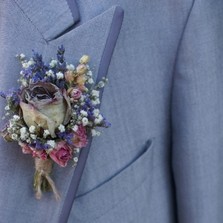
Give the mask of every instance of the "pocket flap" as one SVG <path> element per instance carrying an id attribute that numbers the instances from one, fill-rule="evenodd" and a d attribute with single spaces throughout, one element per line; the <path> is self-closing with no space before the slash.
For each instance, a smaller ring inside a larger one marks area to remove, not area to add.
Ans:
<path id="1" fill-rule="evenodd" d="M 154 139 L 150 139 L 147 143 L 145 148 L 141 154 L 128 164 L 125 168 L 120 171 L 114 176 L 104 183 L 98 187 L 84 194 L 77 197 L 74 202 L 73 208 L 70 215 L 70 219 L 74 220 L 79 220 L 82 222 L 90 222 L 99 216 L 108 211 L 115 206 L 120 202 L 127 197 L 145 181 L 150 174 L 153 169 L 153 155 Z M 86 215 L 82 216 L 84 212 Z"/>

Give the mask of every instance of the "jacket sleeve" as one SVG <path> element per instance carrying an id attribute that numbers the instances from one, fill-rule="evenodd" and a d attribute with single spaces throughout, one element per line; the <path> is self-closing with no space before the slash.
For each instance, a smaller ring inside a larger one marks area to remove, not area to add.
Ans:
<path id="1" fill-rule="evenodd" d="M 182 37 L 178 52 L 174 75 L 172 101 L 172 118 L 173 138 L 172 163 L 174 178 L 176 189 L 176 196 L 178 219 L 179 223 L 218 223 L 223 222 L 223 0 L 194 0 Z"/>

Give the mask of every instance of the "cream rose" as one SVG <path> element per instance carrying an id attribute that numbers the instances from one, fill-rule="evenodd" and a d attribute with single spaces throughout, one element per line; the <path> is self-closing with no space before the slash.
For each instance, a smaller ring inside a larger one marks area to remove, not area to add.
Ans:
<path id="1" fill-rule="evenodd" d="M 52 137 L 55 137 L 55 129 L 61 124 L 65 125 L 69 122 L 71 113 L 71 107 L 70 102 L 65 90 L 63 91 L 53 84 L 49 83 L 40 82 L 32 84 L 22 90 L 21 97 L 20 106 L 22 110 L 24 120 L 28 127 L 33 126 L 41 126 L 44 130 L 48 129 Z"/>

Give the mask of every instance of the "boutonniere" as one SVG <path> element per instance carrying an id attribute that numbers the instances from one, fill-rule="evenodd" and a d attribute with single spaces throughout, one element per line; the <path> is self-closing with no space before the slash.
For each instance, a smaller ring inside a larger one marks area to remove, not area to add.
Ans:
<path id="1" fill-rule="evenodd" d="M 77 165 L 80 152 L 81 149 L 87 146 L 89 137 L 101 135 L 96 127 L 109 127 L 110 124 L 101 113 L 99 108 L 100 102 L 100 89 L 104 87 L 107 82 L 107 78 L 103 78 L 99 83 L 95 84 L 92 76 L 92 72 L 88 64 L 89 60 L 89 56 L 83 55 L 76 66 L 67 63 L 64 56 L 65 50 L 62 45 L 57 52 L 57 59 L 52 59 L 48 64 L 43 62 L 41 54 L 33 52 L 33 57 L 28 60 L 24 54 L 17 55 L 22 67 L 19 80 L 20 86 L 18 89 L 7 92 L 1 92 L 1 96 L 6 99 L 5 115 L 4 118 L 7 118 L 7 122 L 1 133 L 4 139 L 9 142 L 16 141 L 21 148 L 24 154 L 30 154 L 34 157 L 35 161 L 34 187 L 36 194 L 36 198 L 40 199 L 42 195 L 42 191 L 52 190 L 58 200 L 60 196 L 51 177 L 52 168 L 53 162 L 62 167 L 66 167 L 69 160 L 73 160 L 73 166 Z"/>

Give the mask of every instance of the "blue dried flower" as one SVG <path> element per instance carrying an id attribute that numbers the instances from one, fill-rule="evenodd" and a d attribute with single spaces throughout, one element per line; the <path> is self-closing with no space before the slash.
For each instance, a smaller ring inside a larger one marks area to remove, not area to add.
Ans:
<path id="1" fill-rule="evenodd" d="M 111 123 L 106 120 L 106 118 L 104 118 L 102 123 L 102 127 L 106 127 L 105 128 L 111 127 Z"/>
<path id="2" fill-rule="evenodd" d="M 34 146 L 37 150 L 41 150 L 48 149 L 51 147 L 47 144 L 43 143 L 38 140 L 36 140 L 36 144 L 35 142 Z"/>
<path id="3" fill-rule="evenodd" d="M 6 94 L 4 92 L 0 91 L 0 96 L 6 99 Z"/>
<path id="4" fill-rule="evenodd" d="M 63 46 L 62 44 L 59 48 L 58 46 L 57 57 L 57 58 L 59 62 L 57 65 L 57 71 L 65 72 L 66 70 L 66 64 L 64 55 L 65 51 L 64 47 Z"/>

